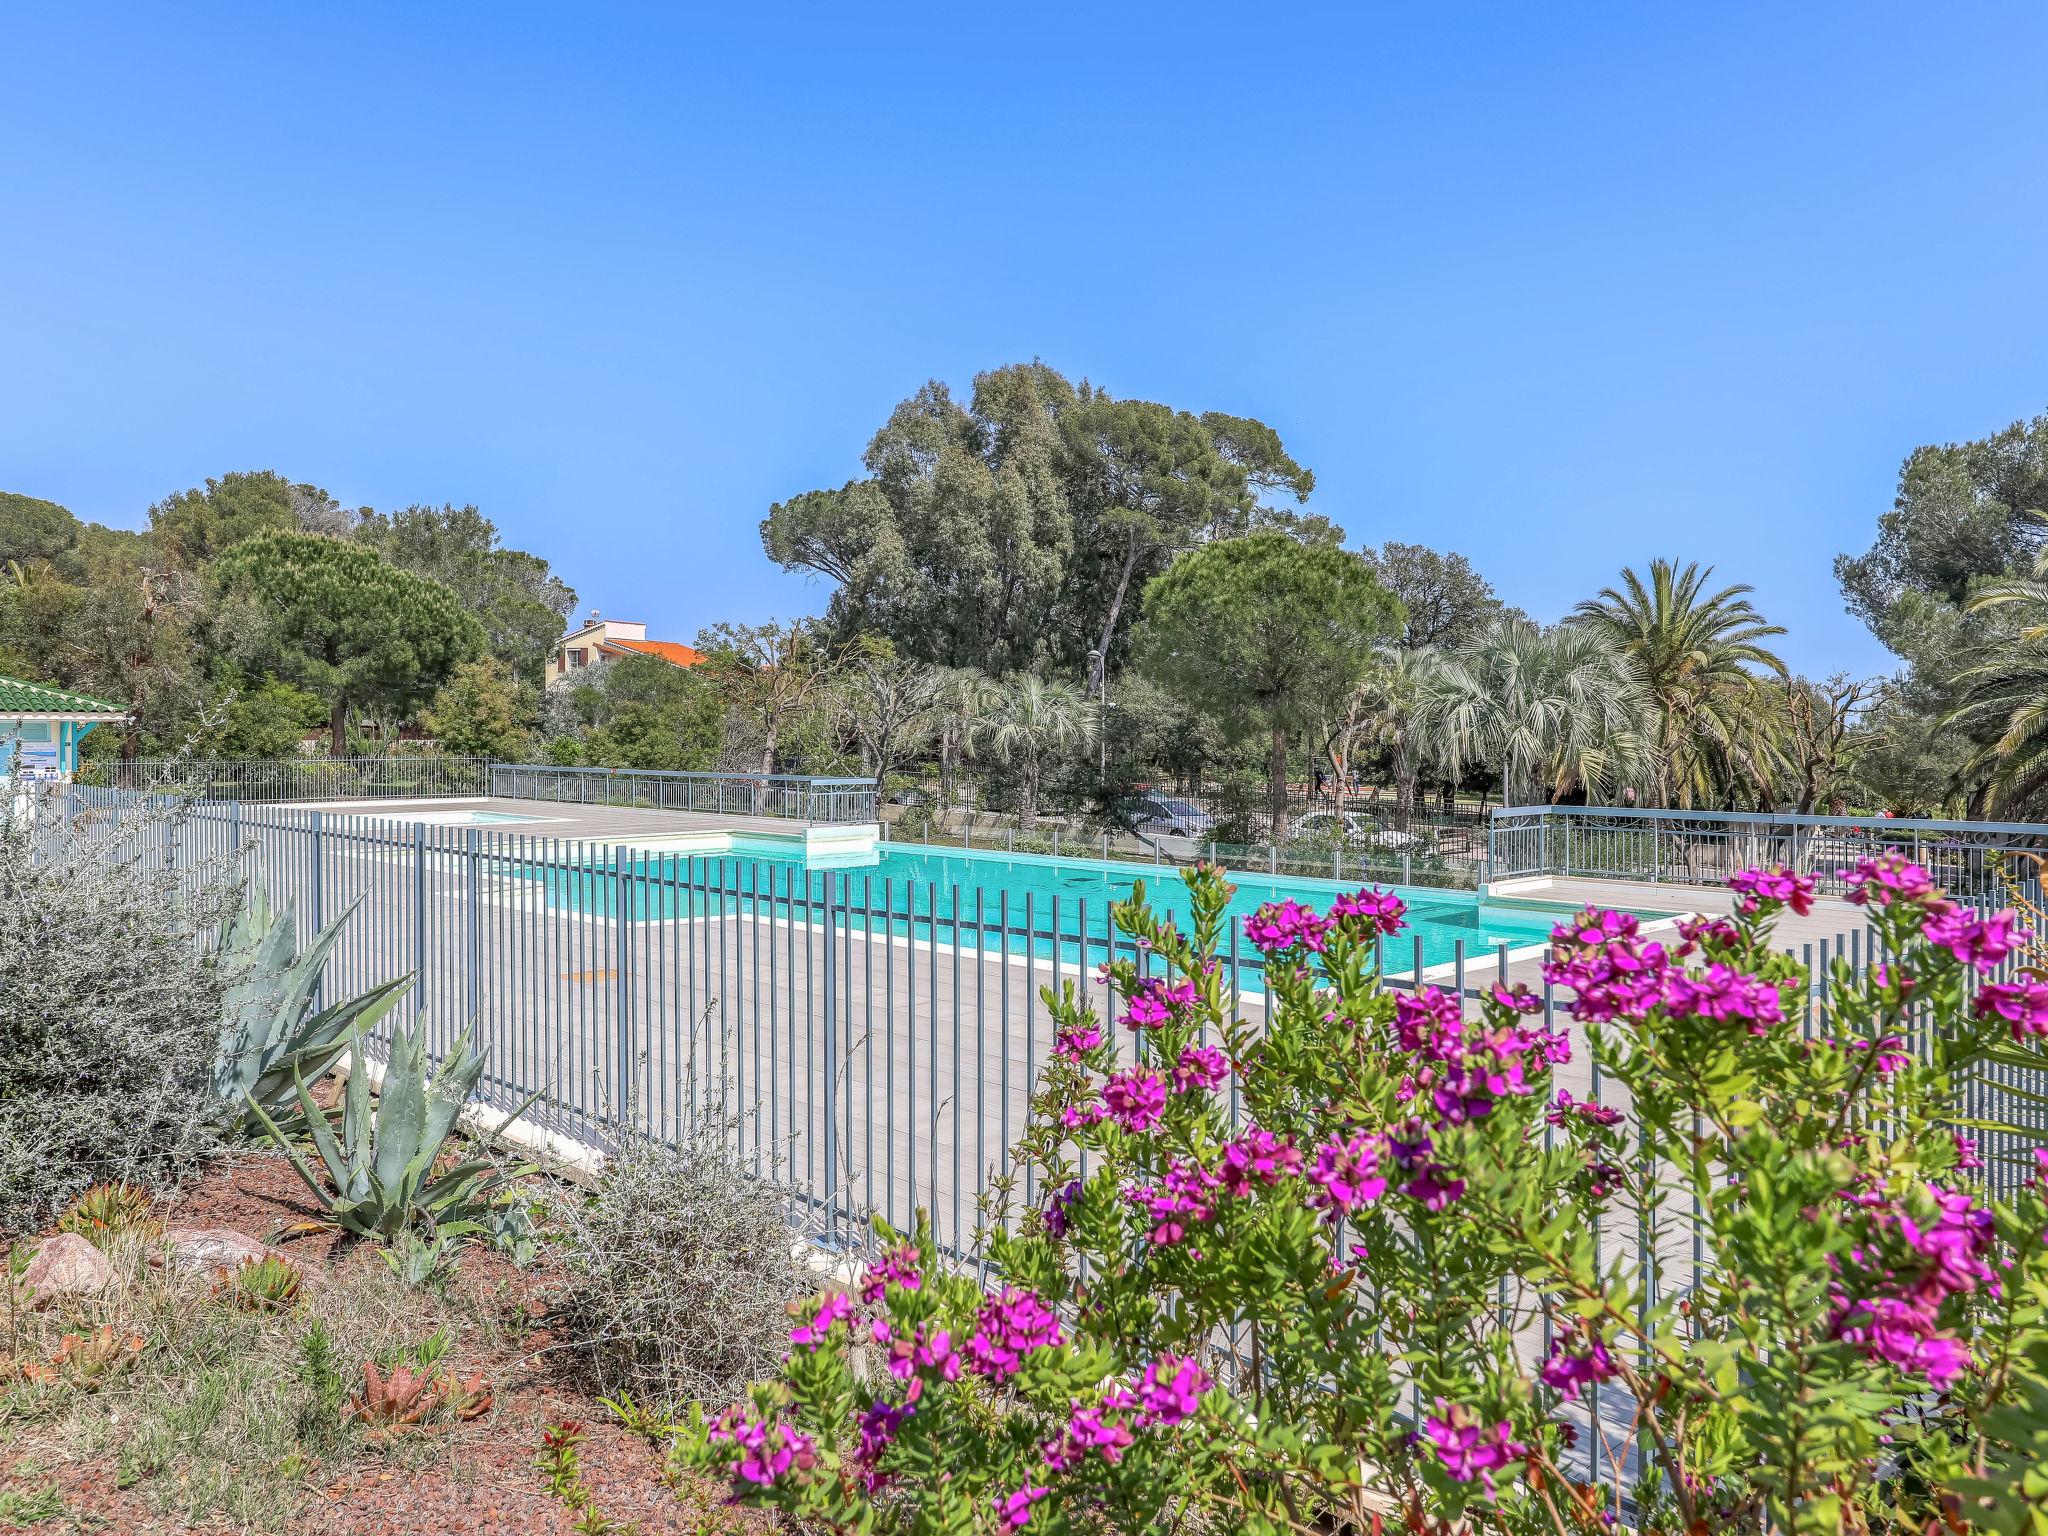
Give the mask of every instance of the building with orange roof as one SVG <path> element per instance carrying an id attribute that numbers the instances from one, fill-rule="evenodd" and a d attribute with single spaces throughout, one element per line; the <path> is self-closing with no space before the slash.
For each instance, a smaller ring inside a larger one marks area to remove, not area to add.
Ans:
<path id="1" fill-rule="evenodd" d="M 647 639 L 645 623 L 604 618 L 593 608 L 587 621 L 557 642 L 547 665 L 546 681 L 551 685 L 586 668 L 635 654 L 653 655 L 684 669 L 703 662 L 702 652 L 679 642 Z"/>

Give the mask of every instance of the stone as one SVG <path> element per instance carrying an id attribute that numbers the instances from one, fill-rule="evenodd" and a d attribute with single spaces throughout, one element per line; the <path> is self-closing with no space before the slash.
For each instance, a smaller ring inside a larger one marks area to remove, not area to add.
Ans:
<path id="1" fill-rule="evenodd" d="M 73 1233 L 59 1233 L 42 1243 L 21 1278 L 29 1293 L 31 1308 L 42 1308 L 58 1297 L 92 1295 L 110 1288 L 116 1281 L 115 1269 L 103 1253 L 83 1237 Z"/>
<path id="2" fill-rule="evenodd" d="M 230 1228 L 171 1228 L 163 1232 L 158 1249 L 169 1266 L 181 1272 L 204 1275 L 221 1275 L 236 1272 L 248 1261 L 280 1254 L 257 1239 Z"/>

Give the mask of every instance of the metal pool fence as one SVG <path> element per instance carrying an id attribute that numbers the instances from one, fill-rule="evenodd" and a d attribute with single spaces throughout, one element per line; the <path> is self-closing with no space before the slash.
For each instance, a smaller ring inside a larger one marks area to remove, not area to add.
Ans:
<path id="1" fill-rule="evenodd" d="M 604 1149 L 628 1127 L 661 1138 L 706 1124 L 722 1128 L 736 1157 L 783 1187 L 830 1235 L 853 1240 L 869 1212 L 906 1229 L 926 1209 L 940 1244 L 964 1263 L 982 1263 L 987 1229 L 1006 1217 L 996 1191 L 1053 1039 L 1042 986 L 1094 994 L 1093 972 L 1111 954 L 1150 961 L 1117 933 L 1102 900 L 1043 898 L 733 858 L 652 857 L 625 847 L 287 807 L 226 803 L 183 804 L 76 786 L 47 791 L 41 831 L 54 842 L 84 834 L 108 855 L 186 871 L 195 883 L 232 871 L 294 909 L 303 938 L 349 913 L 324 983 L 335 997 L 410 971 L 418 980 L 407 1006 L 440 1053 L 466 1028 L 491 1053 L 485 1091 L 502 1106 L 543 1090 L 538 1116 L 549 1129 Z M 2006 1193 L 2031 1170 L 2028 1148 L 2048 1142 L 2048 1106 L 2005 1090 L 2048 1088 L 2044 1073 L 1996 1071 L 1971 1087 L 1968 1117 L 2014 1121 L 2020 1131 L 1981 1136 L 1989 1186 Z M 1609 1489 L 1625 1521 L 1642 1464 L 1625 1404 L 1596 1388 L 1583 1406 L 1578 1473 Z M 1414 986 L 1416 974 L 1469 1000 L 1530 964 L 1507 950 L 1457 950 L 1450 964 L 1425 968 L 1420 937 L 1382 954 L 1391 986 Z M 1648 1275 L 1652 1300 L 1693 1287 L 1701 1248 L 1685 1235 L 1659 1245 L 1633 1215 L 1596 1234 L 1607 1263 L 1627 1257 Z M 1555 1086 L 1627 1108 L 1585 1048 L 1583 1036 L 1544 987 L 1545 1018 L 1578 1041 Z M 1232 934 L 1223 960 L 1232 1008 L 1256 1024 L 1264 1007 L 1258 958 Z M 1817 979 L 1840 967 L 1855 975 L 1876 960 L 1867 931 L 1849 931 L 1798 952 Z M 1547 1345 L 1536 1314 L 1504 1295 L 1532 1349 Z M 1013 1191 L 1021 1210 L 1043 1199 L 1028 1173 Z M 1815 1029 L 1825 998 L 1817 987 L 1807 998 L 1804 1028 Z"/>
<path id="2" fill-rule="evenodd" d="M 869 823 L 877 821 L 877 785 L 873 779 L 781 774 L 708 773 L 529 765 L 491 764 L 488 775 L 488 793 L 498 797 L 840 823 Z"/>
<path id="3" fill-rule="evenodd" d="M 80 783 L 140 792 L 187 794 L 203 800 L 285 802 L 338 799 L 421 798 L 480 795 L 486 792 L 488 759 L 478 756 L 420 753 L 389 756 L 313 757 L 278 759 L 212 759 L 179 757 L 100 760 L 80 766 Z"/>
<path id="4" fill-rule="evenodd" d="M 1718 885 L 1740 869 L 1780 864 L 1814 876 L 1824 894 L 1841 894 L 1846 872 L 1862 859 L 1894 846 L 1902 849 L 1963 901 L 2002 903 L 2006 894 L 1999 870 L 2001 858 L 2017 854 L 2048 854 L 2048 825 L 1753 813 L 1640 810 L 1617 807 L 1535 806 L 1495 810 L 1488 834 L 1487 879 L 1491 882 L 1540 875 L 1690 885 Z M 2012 871 L 2038 900 L 2039 882 L 2032 860 L 2018 859 Z"/>

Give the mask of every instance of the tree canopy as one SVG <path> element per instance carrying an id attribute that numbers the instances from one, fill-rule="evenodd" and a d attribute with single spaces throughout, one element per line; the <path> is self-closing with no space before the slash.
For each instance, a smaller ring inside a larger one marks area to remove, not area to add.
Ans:
<path id="1" fill-rule="evenodd" d="M 1147 667 L 1162 682 L 1214 712 L 1234 733 L 1263 728 L 1269 737 L 1269 795 L 1277 842 L 1285 839 L 1288 796 L 1287 757 L 1289 734 L 1311 718 L 1318 699 L 1348 694 L 1368 669 L 1376 642 L 1398 631 L 1403 611 L 1360 556 L 1328 544 L 1307 544 L 1276 531 L 1210 544 L 1183 555 L 1146 587 L 1143 600 Z"/>
<path id="2" fill-rule="evenodd" d="M 838 639 L 866 633 L 887 639 L 905 658 L 999 674 L 1040 665 L 1079 670 L 1093 650 L 1117 660 L 1127 650 L 1130 613 L 1145 582 L 1187 547 L 1270 524 L 1288 526 L 1309 539 L 1336 537 L 1327 523 L 1266 505 L 1275 494 L 1302 501 L 1313 488 L 1313 476 L 1287 455 L 1276 432 L 1262 422 L 1213 412 L 1198 415 L 1150 402 L 1119 399 L 1034 361 L 981 373 L 965 407 L 937 380 L 898 406 L 867 446 L 864 478 L 778 502 L 761 525 L 764 548 L 783 568 L 810 570 L 836 583 L 828 621 Z"/>
<path id="3" fill-rule="evenodd" d="M 235 544 L 213 567 L 212 580 L 222 601 L 212 618 L 217 645 L 248 670 L 268 672 L 322 698 L 329 706 L 335 756 L 345 754 L 348 710 L 372 701 L 403 710 L 430 698 L 460 663 L 483 653 L 484 633 L 445 586 L 398 569 L 366 546 L 323 536 L 272 530 Z"/>
<path id="4" fill-rule="evenodd" d="M 413 506 L 391 514 L 367 513 L 355 530 L 355 537 L 380 552 L 393 566 L 447 586 L 482 627 L 489 652 L 525 681 L 538 682 L 549 653 L 577 602 L 577 593 L 552 573 L 547 559 L 502 546 L 496 525 L 473 505 Z"/>

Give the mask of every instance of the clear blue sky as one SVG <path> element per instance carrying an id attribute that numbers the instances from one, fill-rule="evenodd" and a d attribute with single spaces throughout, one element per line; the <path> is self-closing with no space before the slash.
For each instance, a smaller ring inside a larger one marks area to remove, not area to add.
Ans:
<path id="1" fill-rule="evenodd" d="M 472 500 L 604 609 L 686 638 L 704 622 L 821 608 L 826 589 L 768 565 L 755 529 L 771 500 L 847 478 L 889 406 L 933 375 L 965 389 L 976 369 L 1036 356 L 1124 395 L 1264 417 L 1319 477 L 1315 505 L 1363 541 L 1397 537 L 1468 551 L 1509 599 L 1544 617 L 1656 553 L 1703 559 L 1754 585 L 1802 668 L 1882 670 L 1888 658 L 1840 608 L 1829 558 L 1867 544 L 1906 450 L 2048 410 L 2048 107 L 2041 84 L 2048 12 L 2041 4 L 1200 7 L 591 7 L 579 5 L 60 5 L 0 11 L 0 484 L 132 527 L 153 499 L 229 469 L 273 467 L 359 505 Z"/>

